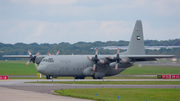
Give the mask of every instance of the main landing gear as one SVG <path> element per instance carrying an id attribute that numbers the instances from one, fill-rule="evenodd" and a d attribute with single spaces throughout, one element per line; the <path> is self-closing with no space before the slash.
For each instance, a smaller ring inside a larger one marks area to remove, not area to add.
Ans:
<path id="1" fill-rule="evenodd" d="M 86 77 L 74 77 L 74 79 L 84 79 Z"/>
<path id="2" fill-rule="evenodd" d="M 103 79 L 103 77 L 96 77 L 94 76 L 91 78 L 96 79 Z"/>

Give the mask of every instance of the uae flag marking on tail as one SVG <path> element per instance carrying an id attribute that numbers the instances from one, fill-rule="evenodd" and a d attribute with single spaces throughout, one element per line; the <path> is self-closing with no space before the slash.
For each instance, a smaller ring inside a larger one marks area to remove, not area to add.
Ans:
<path id="1" fill-rule="evenodd" d="M 140 36 L 137 36 L 137 40 L 140 40 Z"/>

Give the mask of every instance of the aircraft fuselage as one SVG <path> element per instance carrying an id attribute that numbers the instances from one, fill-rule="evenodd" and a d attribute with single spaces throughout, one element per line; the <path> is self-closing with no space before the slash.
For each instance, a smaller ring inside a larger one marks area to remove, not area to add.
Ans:
<path id="1" fill-rule="evenodd" d="M 118 66 L 118 70 L 116 70 L 114 69 L 115 65 L 115 63 L 109 63 L 106 59 L 104 64 L 100 63 L 97 64 L 96 69 L 95 71 L 92 70 L 94 62 L 94 61 L 87 59 L 87 55 L 70 55 L 66 56 L 60 55 L 58 56 L 48 56 L 44 58 L 43 58 L 38 67 L 37 70 L 41 73 L 45 75 L 56 76 L 68 76 L 79 77 L 96 76 L 98 77 L 111 76 L 119 74 L 121 72 L 132 65 L 131 63 L 121 64 Z M 101 57 L 104 57 L 104 55 L 100 55 L 98 56 L 101 60 Z"/>

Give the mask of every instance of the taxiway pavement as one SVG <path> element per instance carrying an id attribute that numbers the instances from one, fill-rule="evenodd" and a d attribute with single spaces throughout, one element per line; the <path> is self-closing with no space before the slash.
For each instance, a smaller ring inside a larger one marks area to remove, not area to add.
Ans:
<path id="1" fill-rule="evenodd" d="M 51 81 L 53 80 L 39 79 L 38 81 L 34 79 L 30 79 L 26 80 L 27 79 L 23 79 L 21 80 L 14 80 L 0 81 L 0 87 L 4 87 L 9 88 L 23 90 L 29 91 L 33 91 L 43 93 L 51 93 L 52 90 L 61 89 L 65 89 L 82 88 L 103 88 L 101 87 L 108 88 L 176 88 L 180 88 L 180 85 L 110 85 L 88 84 L 50 84 L 32 83 L 24 83 L 27 82 L 32 82 L 47 81 Z M 107 79 L 101 80 L 86 79 L 82 80 L 75 80 L 75 81 L 180 81 L 180 79 L 166 79 L 168 80 L 162 79 Z M 75 79 L 55 79 L 54 81 L 74 81 L 74 80 Z"/>
<path id="2" fill-rule="evenodd" d="M 37 82 L 37 80 L 33 79 L 29 80 L 31 79 L 14 80 L 12 79 L 13 80 L 0 81 L 0 101 L 7 100 L 9 100 L 7 94 L 11 97 L 13 98 L 13 93 L 10 92 L 16 92 L 15 96 L 16 94 L 17 96 L 21 95 L 26 97 L 25 98 L 27 98 L 29 93 L 30 97 L 29 99 L 33 100 L 31 97 L 36 95 L 38 96 L 42 96 L 41 98 L 40 98 L 35 97 L 38 101 L 42 101 L 41 100 L 42 97 L 42 100 L 45 95 L 50 96 L 50 97 L 46 98 L 49 99 L 52 97 L 50 95 L 55 96 L 50 93 L 52 90 L 61 89 L 66 89 L 91 88 L 128 88 L 180 88 L 180 85 L 108 85 L 90 84 L 50 84 L 32 83 L 24 83 L 27 82 Z M 169 80 L 161 79 L 104 79 L 105 82 L 106 81 L 180 81 L 180 79 L 167 79 Z M 75 81 L 73 80 L 75 79 L 54 79 L 53 81 Z M 96 80 L 90 79 L 86 79 L 84 80 L 75 80 L 76 81 L 103 81 L 104 80 Z M 41 81 L 50 81 L 52 82 L 52 80 L 40 79 L 39 78 L 38 82 Z M 60 99 L 66 99 L 64 98 L 60 98 L 63 96 L 56 96 Z M 70 101 L 72 100 L 76 101 L 76 99 L 69 98 Z M 63 101 L 68 101 L 68 96 L 66 100 Z M 24 97 L 18 97 L 23 99 L 24 99 Z M 27 95 L 24 95 L 24 93 L 27 93 Z M 14 97 L 19 101 L 17 97 Z M 35 92 L 34 95 L 33 94 L 32 96 L 33 92 Z M 53 98 L 55 99 L 57 97 Z M 47 95 L 48 93 L 49 95 Z"/>

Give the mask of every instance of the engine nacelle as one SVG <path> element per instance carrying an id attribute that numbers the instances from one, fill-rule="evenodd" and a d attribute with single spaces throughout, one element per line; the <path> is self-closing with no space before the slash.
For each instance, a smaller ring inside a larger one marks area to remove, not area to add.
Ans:
<path id="1" fill-rule="evenodd" d="M 125 64 L 131 62 L 131 61 L 128 57 L 125 57 L 121 58 L 121 59 L 120 63 Z"/>
<path id="2" fill-rule="evenodd" d="M 83 70 L 83 75 L 88 76 L 92 76 L 94 73 L 93 69 L 92 71 L 93 67 L 89 67 Z"/>
<path id="3" fill-rule="evenodd" d="M 133 64 L 129 62 L 124 63 L 126 62 L 122 63 L 120 63 L 118 64 L 118 68 L 124 68 L 132 66 Z M 115 68 L 116 62 L 112 62 L 111 64 L 110 62 L 110 67 L 111 67 Z"/>

